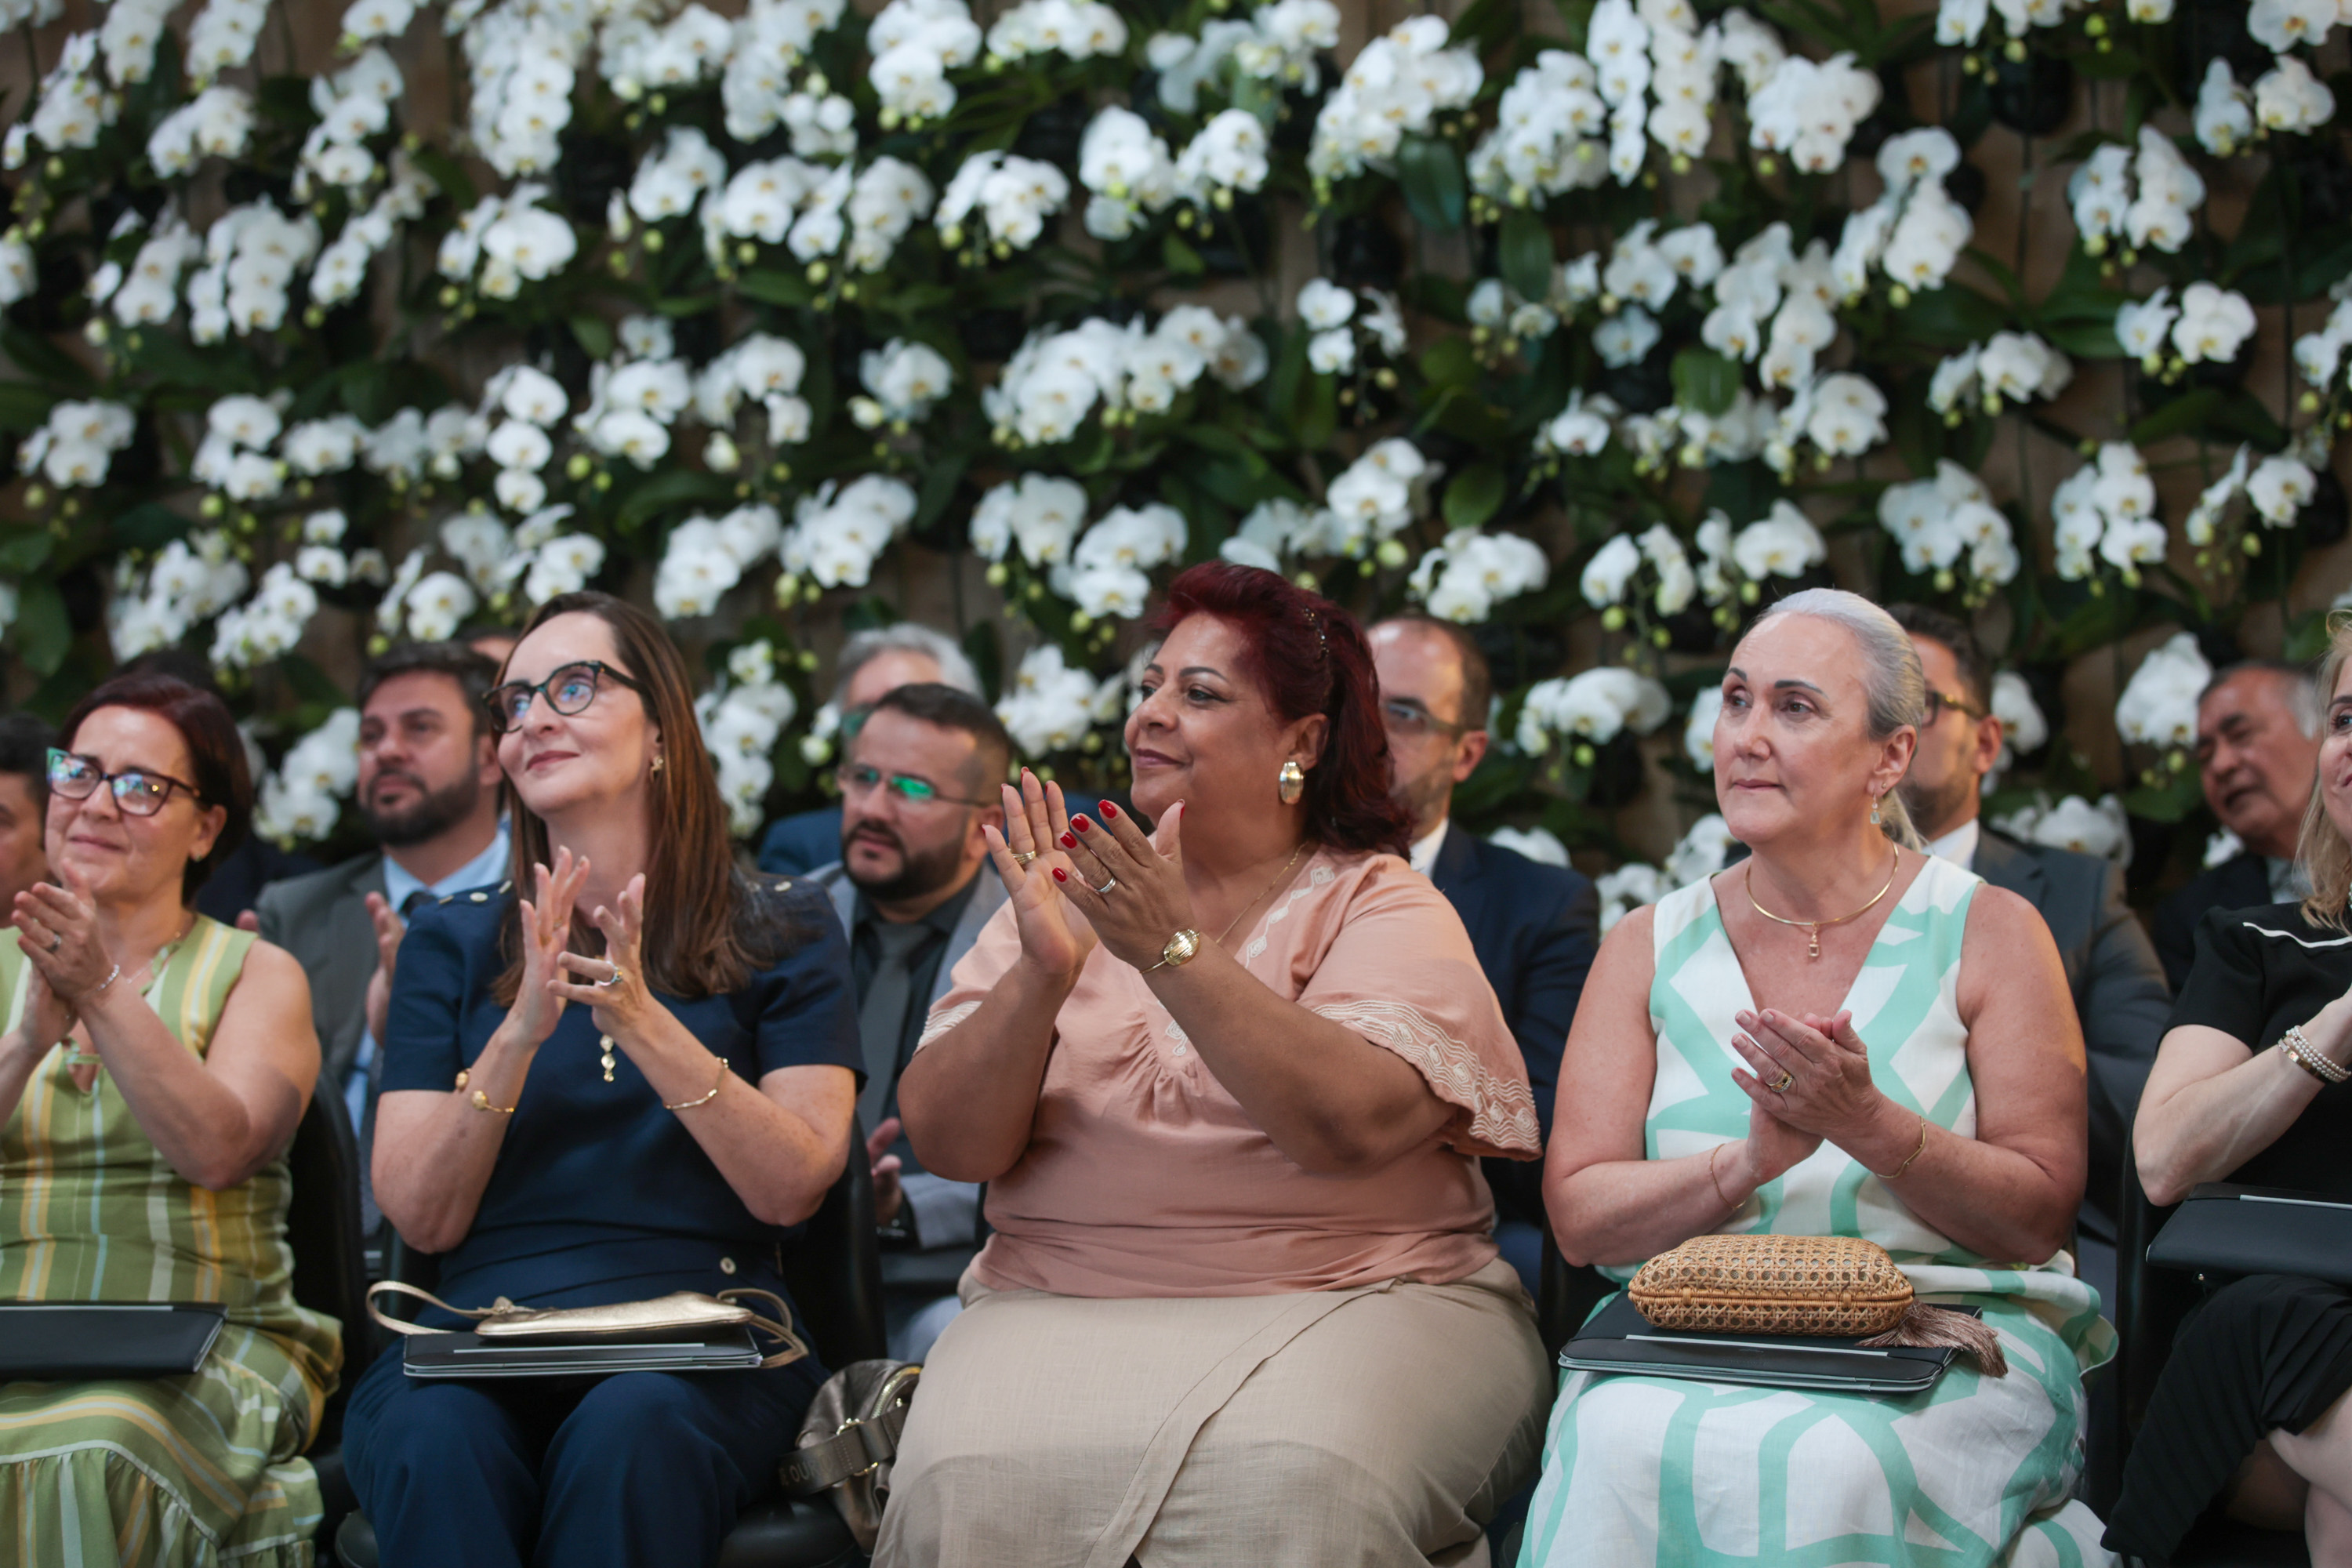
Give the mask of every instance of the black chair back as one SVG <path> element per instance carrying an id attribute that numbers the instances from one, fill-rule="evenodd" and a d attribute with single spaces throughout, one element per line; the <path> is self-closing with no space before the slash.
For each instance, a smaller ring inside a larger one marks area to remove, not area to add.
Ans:
<path id="1" fill-rule="evenodd" d="M 286 1235 L 293 1258 L 291 1289 L 298 1304 L 333 1317 L 341 1324 L 344 1360 L 336 1397 L 331 1401 L 322 1436 L 331 1436 L 339 1424 L 342 1397 L 371 1363 L 376 1346 L 365 1306 L 367 1279 L 361 1209 L 357 1143 L 342 1100 L 330 1088 L 313 1096 L 288 1152 L 290 1194 Z"/>
<path id="2" fill-rule="evenodd" d="M 1544 1232 L 1537 1323 L 1547 1354 L 1555 1358 L 1596 1306 L 1619 1288 L 1594 1267 L 1568 1265 L 1547 1225 Z"/>
<path id="3" fill-rule="evenodd" d="M 2137 1432 L 2181 1322 L 2200 1294 L 2196 1278 L 2185 1271 L 2150 1268 L 2146 1259 L 2147 1248 L 2174 1210 L 2151 1204 L 2137 1174 L 2136 1154 L 2127 1142 L 2117 1220 L 2117 1298 L 2115 1322 L 2120 1341 L 2114 1367 L 2120 1405 L 2122 1446 L 2126 1454 L 2131 1436 Z"/>

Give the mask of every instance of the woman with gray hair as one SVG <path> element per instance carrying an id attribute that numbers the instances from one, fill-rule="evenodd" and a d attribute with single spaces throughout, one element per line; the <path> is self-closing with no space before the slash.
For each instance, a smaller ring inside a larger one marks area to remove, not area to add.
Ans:
<path id="1" fill-rule="evenodd" d="M 2040 1559 L 2105 1563 L 2096 1519 L 2071 1496 L 2080 1466 L 2082 1371 L 2105 1358 L 2114 1338 L 2064 1253 L 2087 1159 L 2083 1046 L 2054 943 L 2030 904 L 1920 851 L 1895 791 L 1914 750 L 1926 692 L 1916 652 L 1886 611 L 1843 591 L 1807 590 L 1775 604 L 1742 637 L 1724 679 L 1713 756 L 1719 809 L 1751 858 L 1624 917 L 1603 942 L 1567 1044 L 1545 1176 L 1548 1212 L 1565 1257 L 1625 1280 L 1647 1258 L 1705 1233 L 1862 1237 L 1885 1248 L 1924 1300 L 1979 1308 L 2009 1357 L 2002 1377 L 1956 1362 L 1929 1393 L 1906 1397 L 1726 1386 L 1637 1375 L 1564 1374 L 1525 1538 L 1522 1564 L 1683 1563 L 1715 1557 L 1973 1565 Z"/>

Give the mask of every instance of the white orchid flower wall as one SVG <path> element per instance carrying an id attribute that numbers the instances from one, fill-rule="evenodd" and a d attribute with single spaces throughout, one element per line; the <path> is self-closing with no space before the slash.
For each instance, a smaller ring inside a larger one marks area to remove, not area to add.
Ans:
<path id="1" fill-rule="evenodd" d="M 963 0 L 753 0 L 726 12 L 674 0 L 357 0 L 327 57 L 278 0 L 0 0 L 24 56 L 0 158 L 0 422 L 14 458 L 0 523 L 0 623 L 13 700 L 59 709 L 118 659 L 177 647 L 208 659 L 269 754 L 262 830 L 290 842 L 338 832 L 351 715 L 335 676 L 387 642 L 520 623 L 541 602 L 592 584 L 640 596 L 708 670 L 701 716 L 739 830 L 820 792 L 840 721 L 812 682 L 839 629 L 896 616 L 946 579 L 959 626 L 1026 753 L 1098 787 L 1116 788 L 1141 620 L 1173 572 L 1218 556 L 1293 574 L 1370 615 L 1412 607 L 1475 627 L 1498 668 L 1496 757 L 1463 795 L 1464 812 L 1545 858 L 1598 847 L 1628 861 L 1603 884 L 1612 912 L 1719 865 L 1727 838 L 1705 786 L 1717 669 L 1745 618 L 1777 594 L 1823 581 L 1970 615 L 2004 661 L 1993 704 L 2009 731 L 1994 805 L 2017 832 L 2118 857 L 2194 809 L 2193 697 L 2240 632 L 2310 652 L 2343 571 L 2339 437 L 2352 418 L 2352 179 L 2341 118 L 2352 5 L 2333 0 L 1944 0 L 1932 16 L 1869 0 L 1582 0 L 1526 8 L 1491 0 L 1384 26 L 1328 0 L 1034 0 L 975 11 Z M 1642 861 L 1612 813 L 1664 792 L 1684 805 Z M 2112 665 L 2113 710 L 2065 711 L 2070 670 Z"/>

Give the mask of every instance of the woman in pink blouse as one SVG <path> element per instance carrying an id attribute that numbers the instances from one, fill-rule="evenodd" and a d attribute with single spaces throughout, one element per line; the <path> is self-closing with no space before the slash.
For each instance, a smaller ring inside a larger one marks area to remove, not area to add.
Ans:
<path id="1" fill-rule="evenodd" d="M 1530 1473 L 1549 1380 L 1526 1296 L 1496 1249 L 1478 1156 L 1538 1157 L 1538 1122 L 1520 1056 L 1452 906 L 1402 859 L 1407 820 L 1392 801 L 1370 650 L 1350 616 L 1271 573 L 1216 562 L 1178 577 L 1126 740 L 1151 837 L 1107 804 L 1100 820 L 1066 817 L 1060 792 L 1025 773 L 992 848 L 1012 898 L 955 972 L 899 1088 L 905 1126 L 927 1170 L 989 1185 L 990 1240 L 962 1281 L 965 1308 L 935 1346 L 896 1468 L 877 1563 L 977 1565 L 1485 1562 L 1482 1525 Z"/>

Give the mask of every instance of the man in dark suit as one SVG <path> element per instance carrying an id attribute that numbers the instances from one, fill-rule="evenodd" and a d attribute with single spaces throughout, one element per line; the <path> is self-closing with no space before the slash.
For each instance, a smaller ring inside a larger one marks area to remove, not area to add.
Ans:
<path id="1" fill-rule="evenodd" d="M 320 1091 L 341 1093 L 361 1134 L 364 1218 L 372 1237 L 382 1221 L 365 1184 L 390 984 L 406 913 L 428 899 L 500 882 L 508 874 L 508 836 L 499 813 L 500 773 L 486 697 L 498 667 L 458 643 L 436 643 L 399 647 L 369 663 L 361 679 L 357 805 L 380 848 L 332 867 L 268 886 L 256 905 L 260 935 L 293 953 L 309 975 L 321 1058 Z"/>
<path id="2" fill-rule="evenodd" d="M 2204 797 L 2216 816 L 2243 847 L 2240 852 L 2206 869 L 2158 905 L 2153 924 L 2157 949 L 2175 989 L 2183 984 L 2194 959 L 2194 931 L 2206 909 L 2237 909 L 2302 899 L 2309 889 L 2295 858 L 2301 824 L 2313 791 L 2320 743 L 2322 701 L 2310 668 L 2275 661 L 2245 661 L 2214 675 L 2199 700 L 2196 750 Z"/>
<path id="3" fill-rule="evenodd" d="M 1591 880 L 1570 869 L 1543 864 L 1453 827 L 1449 819 L 1452 789 L 1471 775 L 1486 751 L 1491 677 L 1486 659 L 1467 633 L 1449 621 L 1406 616 L 1380 623 L 1370 633 L 1392 762 L 1395 795 L 1413 816 L 1412 863 L 1444 893 L 1461 918 L 1524 1057 L 1544 1134 L 1549 1136 L 1563 1047 L 1598 942 L 1598 899 Z M 1538 1164 L 1490 1160 L 1485 1164 L 1497 1200 L 1497 1242 L 1535 1294 L 1545 1218 Z"/>
<path id="4" fill-rule="evenodd" d="M 1900 795 L 1929 850 L 2023 898 L 2042 913 L 2058 947 L 2086 1042 L 2091 1167 L 2078 1222 L 2079 1271 L 2114 1302 L 2116 1221 L 2125 1149 L 2137 1105 L 2169 1013 L 2170 995 L 2147 934 L 2125 900 L 2122 868 L 2105 859 L 2051 846 L 2022 844 L 1983 827 L 1979 818 L 1982 780 L 1997 763 L 2003 742 L 2003 726 L 1991 713 L 1992 669 L 1965 624 L 1933 609 L 1896 605 L 1890 611 L 1910 635 L 1927 677 L 1928 711 Z"/>
<path id="5" fill-rule="evenodd" d="M 898 1075 L 913 1057 L 930 1006 L 950 986 L 952 970 L 1009 895 L 991 862 L 982 827 L 1004 822 L 999 789 L 1009 770 L 1013 745 L 1001 723 L 980 697 L 941 683 L 900 684 L 879 694 L 845 747 L 840 773 L 843 809 L 837 859 L 810 875 L 827 890 L 849 939 L 867 1079 L 859 1100 L 885 1245 L 881 1266 L 892 1356 L 919 1362 L 956 1310 L 955 1287 L 981 1240 L 979 1187 L 923 1173 L 901 1131 L 896 1100 Z"/>

